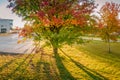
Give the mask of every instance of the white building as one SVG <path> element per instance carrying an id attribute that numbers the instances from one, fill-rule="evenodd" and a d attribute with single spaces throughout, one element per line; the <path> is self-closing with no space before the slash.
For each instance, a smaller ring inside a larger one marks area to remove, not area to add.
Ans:
<path id="1" fill-rule="evenodd" d="M 10 32 L 11 29 L 13 25 L 13 20 L 11 19 L 0 19 L 0 33 L 6 33 Z"/>

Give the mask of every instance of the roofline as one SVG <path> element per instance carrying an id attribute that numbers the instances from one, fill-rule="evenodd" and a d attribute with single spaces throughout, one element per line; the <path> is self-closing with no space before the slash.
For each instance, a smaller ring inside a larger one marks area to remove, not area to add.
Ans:
<path id="1" fill-rule="evenodd" d="M 13 19 L 4 19 L 0 18 L 0 20 L 12 20 L 13 22 Z"/>

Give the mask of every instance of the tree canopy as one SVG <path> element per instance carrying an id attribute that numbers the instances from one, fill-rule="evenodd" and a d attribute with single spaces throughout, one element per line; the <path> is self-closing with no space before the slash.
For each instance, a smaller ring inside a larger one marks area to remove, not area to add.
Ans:
<path id="1" fill-rule="evenodd" d="M 91 14 L 96 7 L 93 0 L 9 0 L 10 4 L 10 5 L 7 6 L 13 9 L 11 10 L 18 15 L 23 17 L 23 19 L 28 21 L 29 24 L 26 24 L 26 25 L 23 30 L 22 30 L 20 35 L 26 36 L 30 36 L 31 32 L 32 33 L 32 37 L 36 40 L 43 40 L 52 45 L 53 49 L 55 50 L 54 53 L 58 53 L 57 52 L 58 47 L 62 45 L 63 44 L 71 44 L 77 42 L 81 42 L 80 35 L 84 33 L 84 31 L 88 25 L 88 22 L 90 22 Z M 34 36 L 33 34 L 34 32 Z"/>
<path id="2" fill-rule="evenodd" d="M 119 29 L 120 31 L 120 21 L 119 16 L 120 8 L 120 4 L 118 4 L 111 2 L 106 2 L 105 5 L 104 4 L 100 10 L 101 20 L 100 18 L 99 22 L 98 26 L 99 24 L 100 34 L 103 40 L 107 41 L 109 44 L 109 53 L 110 51 L 110 40 L 116 41 L 117 39 L 117 34 Z"/>

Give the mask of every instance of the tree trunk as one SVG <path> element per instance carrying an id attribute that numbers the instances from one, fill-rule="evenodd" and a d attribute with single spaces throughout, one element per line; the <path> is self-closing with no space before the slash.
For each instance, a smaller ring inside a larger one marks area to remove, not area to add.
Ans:
<path id="1" fill-rule="evenodd" d="M 53 47 L 53 52 L 54 54 L 58 54 L 58 48 L 57 47 Z"/>
<path id="2" fill-rule="evenodd" d="M 109 49 L 109 53 L 111 53 L 110 41 L 109 43 L 108 41 Z"/>
<path id="3" fill-rule="evenodd" d="M 110 54 L 111 52 L 110 42 L 110 38 L 108 41 L 108 48 Z"/>

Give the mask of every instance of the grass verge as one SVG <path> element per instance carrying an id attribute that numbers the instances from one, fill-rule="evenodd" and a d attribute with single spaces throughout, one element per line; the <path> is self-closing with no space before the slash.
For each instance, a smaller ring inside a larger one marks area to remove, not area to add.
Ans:
<path id="1" fill-rule="evenodd" d="M 120 50 L 120 43 L 111 43 L 111 45 L 112 53 L 108 53 L 107 44 L 103 42 L 95 41 L 92 42 L 83 44 L 84 45 L 75 45 L 71 47 L 72 46 L 65 45 L 60 49 L 59 50 L 59 54 L 54 54 L 53 55 L 52 50 L 50 47 L 46 47 L 39 52 L 34 54 L 24 54 L 20 55 L 6 54 L 0 54 L 0 79 L 3 80 L 9 80 L 7 79 L 14 80 L 120 80 Z"/>

